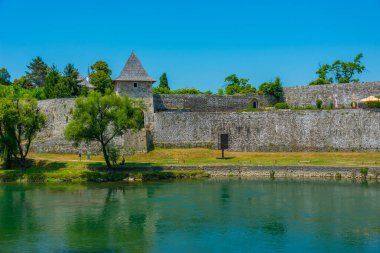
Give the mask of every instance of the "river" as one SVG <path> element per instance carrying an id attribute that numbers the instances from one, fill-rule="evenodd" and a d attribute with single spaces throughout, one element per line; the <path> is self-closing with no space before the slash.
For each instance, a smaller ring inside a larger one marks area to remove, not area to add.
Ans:
<path id="1" fill-rule="evenodd" d="M 380 252 L 380 182 L 324 181 L 320 180 L 250 179 L 201 179 L 195 180 L 164 181 L 141 183 L 60 184 L 0 184 L 0 252 L 174 252 Z"/>

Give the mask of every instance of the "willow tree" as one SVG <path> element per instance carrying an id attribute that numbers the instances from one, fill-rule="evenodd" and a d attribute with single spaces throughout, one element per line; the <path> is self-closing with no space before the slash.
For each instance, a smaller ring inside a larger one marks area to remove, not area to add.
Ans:
<path id="1" fill-rule="evenodd" d="M 144 118 L 142 101 L 132 99 L 127 96 L 121 97 L 112 92 L 108 91 L 103 95 L 99 92 L 95 91 L 90 93 L 87 97 L 81 97 L 77 98 L 73 112 L 72 119 L 65 130 L 65 138 L 70 141 L 73 141 L 76 146 L 83 142 L 87 143 L 92 142 L 96 142 L 100 143 L 105 161 L 108 167 L 111 167 L 109 155 L 107 151 L 110 144 L 115 137 L 123 135 L 127 129 L 133 129 L 138 130 L 144 127 Z"/>

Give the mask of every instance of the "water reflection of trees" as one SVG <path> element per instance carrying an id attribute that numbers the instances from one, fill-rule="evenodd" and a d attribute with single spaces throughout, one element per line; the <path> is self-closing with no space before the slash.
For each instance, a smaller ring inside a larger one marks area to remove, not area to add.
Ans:
<path id="1" fill-rule="evenodd" d="M 363 187 L 359 183 L 355 184 L 346 183 L 300 182 L 257 180 L 240 180 L 205 181 L 197 180 L 186 182 L 88 186 L 72 189 L 65 185 L 59 189 L 46 189 L 41 186 L 30 188 L 23 186 L 4 186 L 0 188 L 0 235 L 0 246 L 5 246 L 0 251 L 15 251 L 21 242 L 32 249 L 43 242 L 54 250 L 90 251 L 121 251 L 136 252 L 157 251 L 157 245 L 168 245 L 178 238 L 191 242 L 196 238 L 215 236 L 236 232 L 246 236 L 238 239 L 242 244 L 249 243 L 246 238 L 281 247 L 285 245 L 288 238 L 294 238 L 300 234 L 316 245 L 320 239 L 342 245 L 346 248 L 352 247 L 365 251 L 373 238 L 380 236 L 380 231 L 374 211 L 378 205 L 379 185 Z M 57 244 L 46 239 L 57 239 Z"/>
<path id="2" fill-rule="evenodd" d="M 35 240 L 34 234 L 38 232 L 40 228 L 36 223 L 31 205 L 28 201 L 26 196 L 28 189 L 22 186 L 1 186 L 2 192 L 0 196 L 1 205 L 0 206 L 0 244 L 1 246 L 0 251 L 7 252 L 13 252 L 24 244 L 33 243 Z"/>
<path id="3" fill-rule="evenodd" d="M 150 213 L 150 208 L 143 204 L 142 200 L 137 206 L 135 202 L 137 198 L 146 196 L 146 189 L 142 187 L 129 188 L 127 191 L 124 187 L 111 187 L 101 190 L 104 197 L 104 204 L 95 211 L 90 212 L 83 210 L 74 216 L 76 218 L 67 225 L 66 234 L 67 243 L 70 249 L 74 250 L 83 249 L 92 251 L 112 250 L 118 252 L 126 251 L 131 252 L 148 252 L 153 240 L 154 231 L 149 231 L 150 227 L 145 224 L 150 221 L 148 217 L 155 216 Z"/>

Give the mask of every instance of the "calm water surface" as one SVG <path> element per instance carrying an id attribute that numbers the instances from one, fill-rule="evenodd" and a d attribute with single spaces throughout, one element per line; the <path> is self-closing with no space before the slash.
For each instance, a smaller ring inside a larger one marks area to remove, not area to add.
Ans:
<path id="1" fill-rule="evenodd" d="M 380 252 L 380 183 L 365 183 L 312 181 L 270 180 L 213 180 L 178 181 L 135 184 L 61 185 L 0 185 L 0 252 Z"/>

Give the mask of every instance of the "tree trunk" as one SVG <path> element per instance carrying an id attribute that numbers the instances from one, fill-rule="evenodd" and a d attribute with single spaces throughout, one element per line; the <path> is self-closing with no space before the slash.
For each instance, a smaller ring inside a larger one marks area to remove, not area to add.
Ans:
<path id="1" fill-rule="evenodd" d="M 110 163 L 106 148 L 106 146 L 103 142 L 101 143 L 102 147 L 103 155 L 106 162 L 108 168 L 111 168 L 111 163 Z"/>
<path id="2" fill-rule="evenodd" d="M 7 154 L 7 157 L 5 159 L 5 169 L 11 169 L 12 167 L 12 154 Z"/>
<path id="3" fill-rule="evenodd" d="M 22 171 L 25 171 L 26 167 L 26 157 L 27 156 L 23 155 L 21 157 L 21 167 Z"/>

